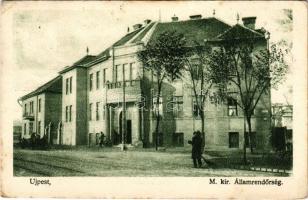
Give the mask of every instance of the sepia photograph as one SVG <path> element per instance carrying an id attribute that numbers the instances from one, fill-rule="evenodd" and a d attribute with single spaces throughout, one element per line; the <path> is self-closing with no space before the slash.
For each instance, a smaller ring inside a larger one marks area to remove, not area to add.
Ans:
<path id="1" fill-rule="evenodd" d="M 279 178 L 291 178 L 294 173 L 293 151 L 294 115 L 293 106 L 299 99 L 294 96 L 294 74 L 295 70 L 294 47 L 295 36 L 294 31 L 294 8 L 286 3 L 268 6 L 259 2 L 197 2 L 189 1 L 167 2 L 89 2 L 69 2 L 62 7 L 60 2 L 51 2 L 50 8 L 41 2 L 26 5 L 19 2 L 3 4 L 2 15 L 10 13 L 8 30 L 5 44 L 9 45 L 6 59 L 10 61 L 10 70 L 5 64 L 1 76 L 9 71 L 11 81 L 9 114 L 12 131 L 9 135 L 12 149 L 11 168 L 13 178 L 26 178 L 29 186 L 52 185 L 52 178 L 79 177 L 115 178 L 120 177 L 193 177 L 206 178 L 209 185 L 223 184 L 265 186 L 281 186 L 285 183 Z M 217 177 L 230 177 L 234 179 L 221 179 Z M 304 139 L 307 133 L 302 133 Z"/>
<path id="2" fill-rule="evenodd" d="M 16 176 L 185 176 L 231 176 L 243 174 L 248 176 L 289 175 L 292 169 L 292 85 L 288 85 L 280 92 L 283 98 L 275 101 L 277 97 L 270 91 L 280 86 L 290 73 L 292 40 L 292 9 L 276 10 L 276 19 L 266 19 L 266 15 L 249 13 L 240 17 L 241 9 L 225 15 L 224 11 L 214 10 L 210 11 L 178 17 L 173 11 L 163 14 L 166 18 L 162 19 L 162 10 L 157 10 L 151 15 L 158 16 L 148 19 L 144 12 L 144 19 L 131 24 L 121 20 L 118 24 L 122 34 L 107 47 L 95 52 L 90 50 L 103 45 L 108 37 L 98 36 L 108 34 L 95 29 L 89 31 L 92 36 L 80 38 L 73 33 L 75 29 L 82 29 L 89 19 L 68 21 L 65 13 L 60 12 L 57 18 L 48 18 L 48 23 L 41 22 L 46 15 L 55 16 L 52 12 L 15 13 L 14 20 L 17 27 L 13 27 L 17 61 L 21 72 L 29 71 L 35 80 L 28 76 L 18 82 L 29 82 L 18 88 L 25 94 L 16 99 L 20 112 L 15 125 L 14 140 L 14 172 Z M 64 51 L 59 56 L 68 66 L 57 65 L 56 61 L 48 60 L 59 50 L 64 48 L 75 53 L 76 60 L 64 60 L 68 57 Z M 43 35 L 49 33 L 49 25 L 64 44 L 59 41 L 50 41 Z M 44 45 L 48 51 L 38 57 L 35 51 L 43 51 L 38 45 Z M 63 30 L 57 20 L 62 20 L 71 25 Z M 91 21 L 96 28 L 95 23 L 108 26 L 99 20 Z M 27 48 L 31 48 L 32 52 L 25 52 Z M 50 63 L 42 63 L 44 59 Z M 41 86 L 34 82 L 42 82 Z M 58 47 L 51 48 L 57 43 Z"/>

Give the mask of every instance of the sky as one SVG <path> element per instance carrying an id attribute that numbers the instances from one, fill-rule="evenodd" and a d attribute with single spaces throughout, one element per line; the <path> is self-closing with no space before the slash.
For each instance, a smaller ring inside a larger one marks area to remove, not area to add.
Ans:
<path id="1" fill-rule="evenodd" d="M 67 1 L 66 7 L 62 2 L 56 2 L 54 6 L 47 7 L 40 4 L 36 6 L 22 8 L 12 11 L 12 36 L 9 42 L 12 46 L 12 53 L 13 64 L 12 68 L 16 69 L 14 79 L 14 97 L 17 98 L 30 92 L 57 75 L 60 70 L 66 66 L 70 65 L 86 55 L 86 48 L 89 47 L 89 54 L 95 55 L 101 52 L 117 40 L 127 33 L 128 26 L 132 31 L 132 24 L 141 23 L 146 19 L 150 19 L 153 21 L 161 20 L 163 22 L 171 21 L 173 15 L 179 16 L 179 20 L 188 20 L 190 15 L 200 14 L 204 17 L 212 17 L 215 8 L 215 17 L 220 19 L 231 25 L 237 24 L 237 13 L 240 17 L 257 16 L 256 28 L 263 27 L 271 33 L 271 42 L 277 41 L 283 38 L 288 41 L 292 41 L 292 32 L 288 32 L 277 22 L 285 17 L 281 7 L 270 7 L 263 3 L 252 3 L 246 2 L 242 3 L 200 2 L 195 1 L 193 2 L 86 2 L 81 2 L 77 5 Z M 284 94 L 287 94 L 291 84 L 290 80 L 287 80 L 285 84 L 280 87 L 278 91 L 272 91 L 273 102 L 285 102 Z M 21 108 L 17 103 L 14 107 L 15 119 L 21 119 Z"/>

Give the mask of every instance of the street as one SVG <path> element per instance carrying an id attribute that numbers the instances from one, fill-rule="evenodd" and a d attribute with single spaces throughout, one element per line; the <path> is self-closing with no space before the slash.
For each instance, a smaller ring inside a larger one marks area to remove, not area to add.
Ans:
<path id="1" fill-rule="evenodd" d="M 57 150 L 42 151 L 40 150 L 34 150 L 14 149 L 14 176 L 99 176 L 103 177 L 110 176 L 169 176 L 230 176 L 282 176 L 278 173 L 242 170 L 220 168 L 212 168 L 206 165 L 202 168 L 197 169 L 192 167 L 191 152 L 170 152 L 140 151 L 130 150 L 123 152 L 115 148 L 103 148 L 101 149 Z"/>

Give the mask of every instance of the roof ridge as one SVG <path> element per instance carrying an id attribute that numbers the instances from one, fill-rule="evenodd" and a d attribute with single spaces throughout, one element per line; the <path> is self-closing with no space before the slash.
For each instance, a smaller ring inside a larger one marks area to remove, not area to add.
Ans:
<path id="1" fill-rule="evenodd" d="M 219 18 L 215 17 L 203 17 L 205 18 L 195 19 L 189 19 L 174 21 L 159 22 L 157 22 L 161 24 L 172 23 L 178 23 L 183 22 L 194 21 L 198 21 L 205 20 L 214 19 L 223 23 L 229 26 L 233 26 L 223 20 Z"/>
<path id="2" fill-rule="evenodd" d="M 143 27 L 143 30 L 139 31 L 139 33 L 138 33 L 134 36 L 128 41 L 123 45 L 128 44 L 134 43 L 132 41 L 136 38 L 142 33 L 146 30 L 147 26 L 148 27 L 153 23 L 155 22 L 152 22 Z"/>

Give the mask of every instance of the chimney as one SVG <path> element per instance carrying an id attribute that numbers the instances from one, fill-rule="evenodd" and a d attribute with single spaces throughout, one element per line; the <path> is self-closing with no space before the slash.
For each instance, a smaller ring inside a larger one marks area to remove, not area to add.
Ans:
<path id="1" fill-rule="evenodd" d="M 179 19 L 175 14 L 172 18 L 171 16 L 172 22 L 174 22 L 178 21 L 178 19 Z"/>
<path id="2" fill-rule="evenodd" d="M 134 26 L 133 24 L 133 29 L 136 30 L 142 27 L 142 24 L 135 24 Z"/>
<path id="3" fill-rule="evenodd" d="M 192 15 L 188 17 L 192 20 L 201 19 L 202 17 L 203 16 L 199 14 L 197 15 Z"/>
<path id="4" fill-rule="evenodd" d="M 244 17 L 243 16 L 242 21 L 245 27 L 249 28 L 254 30 L 255 28 L 256 17 Z"/>
<path id="5" fill-rule="evenodd" d="M 144 19 L 144 24 L 146 25 L 150 23 L 152 21 L 150 19 L 146 19 L 145 21 Z"/>

